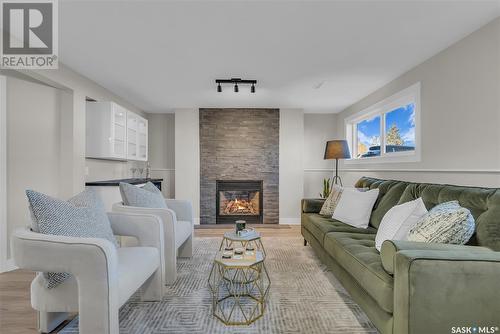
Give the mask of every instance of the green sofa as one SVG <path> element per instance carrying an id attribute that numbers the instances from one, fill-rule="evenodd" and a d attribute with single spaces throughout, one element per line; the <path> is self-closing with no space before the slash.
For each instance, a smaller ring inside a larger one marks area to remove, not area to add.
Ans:
<path id="1" fill-rule="evenodd" d="M 353 298 L 362 308 L 381 333 L 410 334 L 431 333 L 451 333 L 459 327 L 500 327 L 500 189 L 496 189 L 406 182 L 363 177 L 356 183 L 355 187 L 378 188 L 380 193 L 370 217 L 370 226 L 366 229 L 355 228 L 328 217 L 318 215 L 324 200 L 316 199 L 302 199 L 301 231 L 305 246 L 308 242 L 319 257 L 332 271 Z M 384 215 L 391 207 L 418 198 L 422 198 L 428 210 L 439 203 L 457 199 L 462 206 L 470 210 L 476 221 L 476 232 L 467 245 L 453 245 L 422 243 L 403 241 L 384 241 L 380 254 L 376 249 L 374 241 L 377 230 Z"/>

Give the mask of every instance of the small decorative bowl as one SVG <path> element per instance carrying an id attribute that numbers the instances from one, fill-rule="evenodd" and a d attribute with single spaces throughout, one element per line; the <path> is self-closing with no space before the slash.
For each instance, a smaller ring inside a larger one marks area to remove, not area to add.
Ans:
<path id="1" fill-rule="evenodd" d="M 237 248 L 234 250 L 234 254 L 240 255 L 244 253 L 244 249 L 242 248 Z"/>

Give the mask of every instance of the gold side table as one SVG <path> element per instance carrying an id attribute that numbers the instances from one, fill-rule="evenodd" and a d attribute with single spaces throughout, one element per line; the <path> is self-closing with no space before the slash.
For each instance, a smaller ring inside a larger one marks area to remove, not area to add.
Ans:
<path id="1" fill-rule="evenodd" d="M 253 246 L 254 249 L 263 253 L 264 257 L 266 256 L 266 252 L 262 243 L 260 233 L 254 231 L 254 232 L 244 236 L 239 236 L 236 232 L 232 231 L 233 232 L 225 232 L 221 243 L 219 249 L 219 251 L 225 248 L 229 247 L 238 247 L 241 245 L 242 248 L 246 248 L 248 244 L 248 246 Z"/>
<path id="2" fill-rule="evenodd" d="M 224 251 L 219 251 L 216 256 L 210 273 L 208 282 L 212 293 L 213 305 L 213 315 L 226 325 L 249 325 L 261 317 L 264 313 L 271 283 L 267 270 L 264 263 L 265 256 L 261 251 L 245 252 L 241 258 L 223 258 Z"/>

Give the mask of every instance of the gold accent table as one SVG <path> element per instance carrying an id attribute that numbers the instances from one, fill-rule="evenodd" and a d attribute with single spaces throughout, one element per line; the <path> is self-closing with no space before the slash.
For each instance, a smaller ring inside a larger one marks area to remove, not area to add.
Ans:
<path id="1" fill-rule="evenodd" d="M 223 258 L 223 250 L 217 253 L 210 273 L 208 282 L 212 293 L 213 305 L 213 315 L 226 325 L 249 325 L 261 317 L 264 313 L 267 298 L 271 284 L 267 270 L 264 263 L 265 255 L 260 251 L 244 252 L 241 258 Z"/>
<path id="2" fill-rule="evenodd" d="M 262 252 L 265 258 L 266 253 L 263 245 L 261 239 L 260 233 L 254 231 L 251 233 L 243 236 L 239 236 L 236 232 L 232 231 L 233 232 L 225 232 L 221 243 L 219 249 L 219 251 L 226 247 L 233 247 L 241 245 L 242 248 L 246 248 L 248 245 L 253 246 L 254 249 Z"/>

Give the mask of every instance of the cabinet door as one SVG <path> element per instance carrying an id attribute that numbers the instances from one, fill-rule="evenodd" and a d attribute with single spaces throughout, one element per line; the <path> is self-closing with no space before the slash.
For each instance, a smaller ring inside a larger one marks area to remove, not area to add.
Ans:
<path id="1" fill-rule="evenodd" d="M 138 160 L 138 116 L 132 112 L 128 112 L 127 115 L 127 158 L 131 160 Z"/>
<path id="2" fill-rule="evenodd" d="M 126 159 L 126 110 L 115 104 L 111 110 L 112 115 L 111 120 L 111 135 L 109 139 L 110 141 L 112 156 L 115 158 L 119 158 Z"/>
<path id="3" fill-rule="evenodd" d="M 139 155 L 138 159 L 142 161 L 147 161 L 148 157 L 148 121 L 142 117 L 138 117 L 138 145 L 139 151 L 138 153 Z"/>

